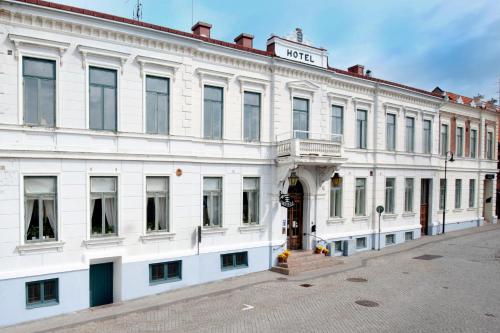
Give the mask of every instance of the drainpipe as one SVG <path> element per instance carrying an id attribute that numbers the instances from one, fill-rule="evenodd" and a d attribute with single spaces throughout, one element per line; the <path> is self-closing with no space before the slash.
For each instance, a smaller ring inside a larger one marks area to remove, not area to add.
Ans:
<path id="1" fill-rule="evenodd" d="M 372 151 L 373 159 L 373 166 L 372 171 L 373 169 L 372 184 L 372 208 L 371 212 L 372 218 L 372 227 L 373 235 L 372 239 L 375 240 L 376 232 L 376 213 L 375 215 L 377 205 L 376 198 L 377 171 L 377 139 L 378 117 L 378 107 L 379 83 L 375 83 L 374 105 L 373 109 L 374 115 L 374 119 L 372 129 L 373 127 L 373 153 Z M 373 241 L 372 249 L 375 249 L 375 241 Z"/>
<path id="2" fill-rule="evenodd" d="M 274 59 L 272 59 L 270 68 L 271 74 L 270 91 L 269 95 L 270 111 L 270 122 L 271 124 L 269 133 L 270 137 L 270 141 L 276 145 L 276 138 L 274 134 L 274 108 L 275 76 Z M 277 209 L 275 210 L 271 208 L 275 215 L 271 214 L 271 219 L 269 223 L 269 269 L 273 267 L 273 227 L 273 223 L 276 216 L 280 216 L 280 212 L 281 208 L 278 201 Z M 274 169 L 271 175 L 275 174 L 275 181 L 271 184 L 277 184 L 278 188 L 280 186 L 278 177 L 277 166 L 275 163 L 272 167 Z M 271 191 L 271 206 L 275 203 L 274 197 L 278 194 L 274 192 L 274 186 L 272 186 Z"/>

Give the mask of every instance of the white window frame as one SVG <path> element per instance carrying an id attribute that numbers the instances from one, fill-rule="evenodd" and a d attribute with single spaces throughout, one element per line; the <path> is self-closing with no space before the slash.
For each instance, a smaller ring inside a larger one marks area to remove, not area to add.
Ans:
<path id="1" fill-rule="evenodd" d="M 416 136 L 416 125 L 417 121 L 416 116 L 410 115 L 405 115 L 405 152 L 407 153 L 414 154 L 416 151 L 416 146 L 415 142 Z M 408 119 L 412 119 L 413 124 L 412 137 L 411 136 L 412 142 L 412 144 L 411 151 L 408 146 L 409 145 L 408 138 L 408 133 L 407 121 Z"/>
<path id="2" fill-rule="evenodd" d="M 262 224 L 262 211 L 263 207 L 262 203 L 263 193 L 262 178 L 260 175 L 256 174 L 243 174 L 245 175 L 241 175 L 241 190 L 240 205 L 241 203 L 240 210 L 240 225 L 244 227 L 253 226 L 261 226 Z M 243 223 L 243 200 L 244 182 L 244 178 L 257 178 L 259 182 L 259 188 L 258 192 L 259 196 L 258 213 L 259 219 L 257 223 Z M 224 183 L 222 185 L 223 187 L 222 192 L 224 189 Z M 224 199 L 224 193 L 223 195 L 223 201 Z"/>
<path id="3" fill-rule="evenodd" d="M 225 175 L 217 174 L 200 174 L 200 193 L 201 191 L 200 200 L 200 225 L 203 230 L 225 230 L 225 216 L 224 211 L 225 207 L 226 193 L 225 187 L 226 179 Z M 203 207 L 204 185 L 204 178 L 220 178 L 222 182 L 221 187 L 222 185 L 221 192 L 222 196 L 221 205 L 221 222 L 219 226 L 204 226 L 203 222 Z M 240 217 L 240 221 L 242 221 L 242 217 Z M 242 211 L 242 208 L 239 210 Z"/>
<path id="4" fill-rule="evenodd" d="M 478 151 L 479 133 L 479 129 L 476 127 L 472 127 L 471 125 L 470 130 L 470 138 L 469 145 L 470 143 L 469 152 L 469 157 L 475 159 L 477 159 L 479 156 Z M 472 131 L 475 131 L 476 135 L 476 138 L 474 148 L 475 155 L 473 158 L 472 153 L 472 146 L 473 148 L 472 141 Z"/>
<path id="5" fill-rule="evenodd" d="M 456 156 L 461 158 L 464 157 L 465 149 L 464 150 L 465 144 L 465 126 L 462 124 L 458 125 L 457 123 L 455 136 L 456 146 Z M 461 150 L 459 153 L 458 147 L 459 149 L 458 142 L 459 142 L 458 137 L 459 127 L 461 130 L 462 137 L 460 141 Z"/>
<path id="6" fill-rule="evenodd" d="M 386 112 L 385 123 L 385 134 L 386 138 L 385 142 L 386 150 L 389 151 L 395 152 L 397 149 L 397 144 L 398 128 L 397 124 L 398 120 L 398 113 L 396 112 Z M 389 150 L 388 145 L 388 139 L 387 134 L 388 128 L 387 130 L 388 118 L 390 116 L 394 116 L 394 148 Z"/>
<path id="7" fill-rule="evenodd" d="M 174 100 L 173 87 L 175 76 L 164 72 L 148 70 L 143 70 L 142 73 L 142 119 L 142 130 L 144 134 L 149 135 L 155 137 L 168 137 L 172 135 L 173 110 Z M 147 97 L 146 84 L 146 80 L 147 76 L 155 77 L 169 80 L 168 93 L 169 98 L 168 105 L 168 118 L 169 124 L 167 133 L 163 134 L 147 133 L 147 105 L 146 101 Z"/>
<path id="8" fill-rule="evenodd" d="M 369 125 L 368 127 L 369 110 L 365 108 L 358 108 L 356 109 L 355 110 L 355 148 L 357 149 L 361 149 L 365 150 L 368 149 Z M 364 147 L 358 147 L 358 136 L 360 135 L 357 124 L 358 124 L 358 112 L 361 112 L 365 112 L 366 116 L 365 123 L 366 123 L 365 130 L 365 138 Z"/>
<path id="9" fill-rule="evenodd" d="M 252 88 L 242 87 L 241 94 L 241 126 L 242 124 L 241 131 L 241 141 L 244 141 L 246 143 L 258 143 L 262 142 L 262 138 L 263 122 L 262 120 L 263 116 L 263 111 L 265 92 L 266 91 Z M 260 95 L 259 124 L 259 136 L 258 140 L 253 140 L 251 141 L 245 140 L 245 123 L 244 119 L 245 111 L 245 105 L 244 98 L 246 92 L 251 93 L 258 94 Z"/>
<path id="10" fill-rule="evenodd" d="M 354 195 L 354 212 L 353 216 L 356 217 L 366 217 L 367 215 L 366 207 L 367 205 L 367 201 L 368 185 L 367 177 L 355 177 L 354 182 L 354 190 L 355 188 Z M 363 211 L 363 214 L 361 215 L 356 214 L 356 207 L 357 203 L 356 196 L 356 183 L 357 179 L 363 179 L 364 181 L 364 207 L 361 207 Z"/>
<path id="11" fill-rule="evenodd" d="M 173 179 L 171 173 L 148 173 L 143 174 L 143 202 L 144 208 L 142 213 L 143 217 L 143 236 L 146 237 L 154 235 L 167 234 L 171 235 L 175 234 L 174 228 L 173 217 L 173 199 L 172 190 L 173 186 L 172 181 Z M 147 200 L 148 202 L 147 193 L 147 186 L 146 182 L 148 177 L 164 177 L 168 178 L 168 213 L 167 217 L 168 231 L 163 231 L 159 232 L 157 231 L 153 231 L 148 233 L 147 228 Z"/>
<path id="12" fill-rule="evenodd" d="M 458 177 L 455 181 L 454 187 L 455 187 L 454 207 L 456 209 L 462 209 L 462 200 L 463 184 L 463 180 L 459 178 Z M 460 183 L 460 191 L 457 191 L 457 184 Z M 457 205 L 458 202 L 458 207 Z"/>
<path id="13" fill-rule="evenodd" d="M 494 160 L 495 156 L 495 152 L 494 151 L 495 147 L 495 143 L 494 136 L 495 138 L 493 131 L 487 131 L 486 134 L 486 159 L 490 160 Z M 491 135 L 491 149 L 490 149 L 488 140 L 490 135 Z M 490 155 L 491 153 L 491 157 Z"/>
<path id="14" fill-rule="evenodd" d="M 388 214 L 395 214 L 396 208 L 396 177 L 386 177 L 385 180 L 384 192 L 384 196 L 385 200 L 384 201 L 385 209 L 385 213 Z M 389 180 L 393 180 L 392 197 L 388 199 L 387 192 L 387 181 Z M 389 199 L 391 199 L 392 203 L 392 210 L 390 211 L 388 210 L 387 205 Z"/>
<path id="15" fill-rule="evenodd" d="M 22 198 L 19 202 L 19 220 L 20 226 L 19 230 L 20 240 L 20 246 L 25 245 L 53 243 L 59 243 L 63 238 L 63 224 L 59 221 L 61 221 L 61 176 L 60 172 L 45 173 L 47 172 L 20 172 L 19 177 L 19 185 L 20 197 L 22 194 Z M 24 179 L 26 177 L 56 177 L 56 203 L 57 225 L 57 236 L 55 240 L 35 242 L 26 242 L 25 234 L 28 230 L 25 230 L 25 210 Z"/>
<path id="16" fill-rule="evenodd" d="M 414 201 L 415 193 L 415 178 L 407 177 L 405 178 L 404 179 L 404 187 L 405 191 L 404 202 L 404 212 L 408 213 L 413 212 L 414 212 L 415 200 Z M 407 180 L 410 179 L 411 179 L 412 183 L 411 192 L 408 193 L 411 193 L 411 209 L 408 210 L 407 190 L 408 189 L 407 184 Z"/>
<path id="17" fill-rule="evenodd" d="M 312 113 L 313 97 L 313 93 L 307 94 L 295 91 L 291 94 L 290 104 L 291 102 L 290 113 L 291 117 L 290 118 L 290 129 L 291 129 L 290 133 L 291 139 L 295 139 L 294 127 L 293 122 L 294 124 L 294 99 L 298 99 L 307 100 L 308 106 L 308 114 L 307 116 L 308 120 L 307 139 L 311 139 L 311 130 Z"/>
<path id="18" fill-rule="evenodd" d="M 332 200 L 332 186 L 330 181 L 330 183 L 328 196 L 329 210 L 328 212 L 329 220 L 342 219 L 344 214 L 344 177 L 340 176 L 342 180 L 340 187 L 341 202 L 340 207 L 340 216 L 333 216 L 331 215 L 332 211 L 332 206 L 331 208 Z M 366 188 L 366 183 L 365 186 Z"/>
<path id="19" fill-rule="evenodd" d="M 446 121 L 442 121 L 439 126 L 439 141 L 440 145 L 439 150 L 440 150 L 439 153 L 440 156 L 445 156 L 446 154 L 450 149 L 451 140 L 450 139 L 451 132 L 450 131 L 450 123 Z M 447 140 L 446 151 L 442 151 L 443 144 L 442 141 L 442 126 L 445 125 L 446 125 L 447 129 Z"/>
<path id="20" fill-rule="evenodd" d="M 476 204 L 477 200 L 476 199 L 477 187 L 476 183 L 477 183 L 476 179 L 469 179 L 469 187 L 468 196 L 469 194 L 468 208 L 476 208 Z M 471 189 L 473 189 L 473 195 L 471 199 L 471 196 Z M 471 185 L 472 181 L 474 184 L 474 186 L 472 188 Z M 472 200 L 472 204 L 471 206 L 471 202 Z"/>
<path id="21" fill-rule="evenodd" d="M 119 172 L 115 173 L 107 173 L 91 172 L 87 172 L 86 196 L 86 200 L 87 222 L 87 242 L 93 242 L 97 240 L 102 239 L 119 238 L 121 235 L 122 222 L 121 219 L 122 192 L 121 175 Z M 92 231 L 91 233 L 92 223 L 92 212 L 90 211 L 91 203 L 90 205 L 91 197 L 91 177 L 116 177 L 117 189 L 116 197 L 117 201 L 117 210 L 116 214 L 117 222 L 117 229 L 115 234 L 102 234 L 97 237 L 92 237 Z"/>
<path id="22" fill-rule="evenodd" d="M 425 144 L 424 146 L 425 142 L 422 138 L 422 152 L 425 154 L 432 154 L 433 150 L 433 127 L 434 125 L 433 120 L 432 118 L 424 117 L 422 120 L 422 137 L 424 134 L 424 124 L 427 120 L 430 124 L 429 133 L 429 150 L 428 152 L 424 151 L 426 150 Z"/>

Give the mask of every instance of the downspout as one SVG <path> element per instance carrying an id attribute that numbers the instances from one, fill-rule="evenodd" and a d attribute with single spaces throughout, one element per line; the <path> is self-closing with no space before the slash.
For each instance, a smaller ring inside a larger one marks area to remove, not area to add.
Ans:
<path id="1" fill-rule="evenodd" d="M 376 210 L 377 203 L 376 198 L 377 170 L 377 139 L 378 117 L 378 105 L 379 85 L 378 81 L 375 85 L 374 104 L 373 110 L 374 114 L 373 129 L 373 149 L 372 153 L 373 157 L 373 161 L 372 192 L 372 208 L 371 212 L 372 218 L 372 249 L 376 249 L 375 241 L 377 234 L 377 214 L 375 214 Z"/>
<path id="2" fill-rule="evenodd" d="M 270 131 L 270 140 L 276 148 L 276 138 L 274 134 L 274 125 L 275 127 L 274 118 L 274 109 L 275 83 L 275 76 L 274 59 L 272 59 L 270 69 L 271 73 L 270 92 L 270 97 L 269 101 L 270 105 L 269 109 L 270 115 L 270 124 L 271 122 Z M 273 229 L 273 225 L 274 219 L 279 213 L 280 207 L 279 202 L 276 210 L 272 210 L 276 216 L 271 215 L 271 219 L 269 223 L 269 270 L 273 267 Z M 278 175 L 276 162 L 273 166 L 274 170 L 272 174 L 276 175 L 275 182 L 279 188 L 279 184 L 278 182 L 279 180 L 277 176 Z M 277 194 L 273 192 L 274 190 L 272 186 L 271 191 L 271 204 L 272 206 L 275 202 L 274 198 Z"/>

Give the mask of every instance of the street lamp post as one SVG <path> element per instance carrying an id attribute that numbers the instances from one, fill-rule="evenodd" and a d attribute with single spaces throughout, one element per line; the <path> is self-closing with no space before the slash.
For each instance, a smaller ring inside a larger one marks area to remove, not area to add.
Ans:
<path id="1" fill-rule="evenodd" d="M 445 224 L 446 212 L 447 192 L 447 161 L 454 162 L 454 156 L 453 152 L 449 151 L 447 151 L 445 157 L 445 163 L 444 176 L 445 180 L 443 204 L 443 213 L 442 230 L 442 234 L 446 233 L 445 232 Z M 449 157 L 450 155 L 449 160 L 448 159 L 448 155 Z"/>

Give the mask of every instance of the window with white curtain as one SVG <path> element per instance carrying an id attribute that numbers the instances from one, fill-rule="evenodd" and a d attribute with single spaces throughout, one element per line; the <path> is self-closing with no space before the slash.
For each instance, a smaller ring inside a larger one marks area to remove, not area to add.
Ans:
<path id="1" fill-rule="evenodd" d="M 148 233 L 157 232 L 169 232 L 169 209 L 168 205 L 169 201 L 169 177 L 146 177 L 146 195 L 147 199 L 146 220 L 146 229 Z"/>
<path id="2" fill-rule="evenodd" d="M 386 146 L 387 150 L 391 151 L 395 151 L 396 131 L 396 115 L 394 114 L 387 114 L 386 121 Z"/>
<path id="3" fill-rule="evenodd" d="M 24 123 L 28 125 L 37 125 L 51 127 L 55 127 L 56 91 L 56 69 L 55 61 L 35 58 L 23 57 L 23 93 Z"/>
<path id="4" fill-rule="evenodd" d="M 91 177 L 90 200 L 91 224 L 91 237 L 97 237 L 105 235 L 116 235 L 118 230 L 117 211 L 117 177 Z"/>
<path id="5" fill-rule="evenodd" d="M 168 134 L 169 130 L 169 79 L 160 77 L 151 76 L 147 75 L 146 78 L 146 132 L 153 134 Z"/>
<path id="6" fill-rule="evenodd" d="M 365 216 L 366 214 L 366 179 L 364 178 L 356 178 L 355 197 L 355 215 L 358 216 Z"/>
<path id="7" fill-rule="evenodd" d="M 395 178 L 386 178 L 385 187 L 385 212 L 388 213 L 394 213 L 394 204 L 395 184 Z"/>
<path id="8" fill-rule="evenodd" d="M 405 143 L 406 141 L 406 152 L 410 152 L 410 153 L 414 152 L 415 129 L 415 119 L 412 117 L 406 117 L 406 133 L 405 131 L 406 138 Z"/>
<path id="9" fill-rule="evenodd" d="M 342 217 L 342 181 L 339 181 L 338 184 L 331 184 L 330 193 L 330 218 L 338 218 Z"/>
<path id="10" fill-rule="evenodd" d="M 203 180 L 203 227 L 220 227 L 222 223 L 222 178 L 218 177 L 205 177 Z"/>
<path id="11" fill-rule="evenodd" d="M 24 181 L 25 237 L 25 241 L 30 242 L 57 240 L 57 228 L 56 199 L 57 184 L 56 186 L 56 177 L 42 176 L 25 176 Z"/>
<path id="12" fill-rule="evenodd" d="M 244 177 L 243 180 L 243 223 L 248 224 L 259 224 L 259 178 L 253 177 Z"/>
<path id="13" fill-rule="evenodd" d="M 405 178 L 405 212 L 412 212 L 413 210 L 413 203 L 414 183 L 414 179 L 412 178 Z"/>

